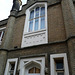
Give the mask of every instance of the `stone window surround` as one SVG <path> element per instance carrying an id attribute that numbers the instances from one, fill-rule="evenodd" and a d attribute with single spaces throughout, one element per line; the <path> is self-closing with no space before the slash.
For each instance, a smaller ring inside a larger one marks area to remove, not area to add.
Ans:
<path id="1" fill-rule="evenodd" d="M 54 65 L 55 63 L 54 59 L 63 58 L 64 64 L 64 71 L 65 75 L 69 75 L 69 70 L 68 66 L 67 57 L 66 53 L 62 53 L 60 54 L 51 54 L 50 57 L 50 64 L 51 68 L 50 66 L 51 74 L 52 75 L 56 75 L 55 68 L 54 66 L 56 65 Z"/>
<path id="2" fill-rule="evenodd" d="M 16 70 L 17 66 L 18 58 L 14 58 L 12 59 L 8 59 L 7 62 L 4 75 L 8 75 L 9 63 L 11 62 L 15 62 L 15 66 L 14 73 L 13 75 L 17 74 L 16 73 Z"/>
<path id="3" fill-rule="evenodd" d="M 21 47 L 33 46 L 33 45 L 45 44 L 45 43 L 48 43 L 48 28 L 47 28 L 47 2 L 38 2 L 36 3 L 27 9 L 26 12 L 25 26 L 24 26 L 23 37 L 22 37 L 22 44 L 21 44 Z M 28 32 L 28 27 L 29 27 L 29 17 L 31 16 L 29 15 L 31 10 L 33 10 L 33 9 L 38 6 L 45 6 L 45 29 L 41 29 L 42 30 L 34 31 L 34 32 Z M 39 36 L 39 38 L 38 39 L 40 39 L 40 41 L 37 40 L 37 37 Z M 28 40 L 33 40 L 34 39 L 35 41 L 33 41 L 32 42 Z M 40 39 L 40 38 L 42 34 L 42 38 Z M 40 42 L 41 41 L 41 39 L 43 39 L 42 42 Z M 33 43 L 32 45 L 28 43 Z M 43 39 L 43 37 L 45 37 L 45 39 Z M 36 43 L 34 44 L 34 42 Z M 31 39 L 31 38 L 33 38 Z M 25 40 L 26 39 L 26 40 Z M 45 41 L 44 41 L 45 40 Z M 26 42 L 26 43 L 25 43 Z M 38 42 L 39 42 L 39 43 Z M 28 45 L 27 44 L 28 44 Z"/>
<path id="4" fill-rule="evenodd" d="M 40 67 L 41 70 L 40 75 L 45 75 L 44 71 L 45 69 L 45 57 L 34 57 L 36 58 L 32 57 L 34 58 L 28 58 L 22 59 L 21 58 L 20 63 L 18 68 L 20 71 L 19 75 L 24 75 L 25 72 L 26 74 L 27 75 L 28 72 L 26 72 L 30 69 L 25 68 L 32 63 L 33 63 L 37 64 L 37 67 L 39 63 Z M 33 67 L 31 64 L 30 68 Z"/>

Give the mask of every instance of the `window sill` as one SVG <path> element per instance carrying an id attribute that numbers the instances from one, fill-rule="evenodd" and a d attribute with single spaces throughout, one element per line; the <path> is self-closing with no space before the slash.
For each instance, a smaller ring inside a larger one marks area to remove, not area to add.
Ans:
<path id="1" fill-rule="evenodd" d="M 41 32 L 46 31 L 46 29 L 42 29 L 37 31 L 32 32 L 28 32 L 23 35 L 30 35 L 35 34 Z"/>

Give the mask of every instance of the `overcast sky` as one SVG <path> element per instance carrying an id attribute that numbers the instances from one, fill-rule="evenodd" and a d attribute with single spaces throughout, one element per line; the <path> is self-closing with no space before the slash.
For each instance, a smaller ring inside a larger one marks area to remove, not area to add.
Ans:
<path id="1" fill-rule="evenodd" d="M 8 18 L 8 17 L 10 13 L 11 7 L 12 9 L 13 0 L 0 0 L 0 21 L 4 19 Z M 22 5 L 26 4 L 26 1 L 28 0 L 22 0 Z"/>

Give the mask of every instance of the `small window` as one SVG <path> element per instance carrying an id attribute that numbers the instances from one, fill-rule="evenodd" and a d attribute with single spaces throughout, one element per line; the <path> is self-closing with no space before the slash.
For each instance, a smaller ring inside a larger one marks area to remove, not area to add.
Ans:
<path id="1" fill-rule="evenodd" d="M 69 72 L 67 59 L 66 53 L 61 53 L 63 54 L 54 54 L 50 55 L 50 59 L 51 69 L 51 75 L 69 75 Z"/>
<path id="2" fill-rule="evenodd" d="M 10 62 L 9 65 L 9 74 L 12 75 L 13 75 L 15 67 L 15 62 Z"/>
<path id="3" fill-rule="evenodd" d="M 2 28 L 0 28 L 0 44 L 1 46 L 1 42 L 2 42 L 5 31 L 5 29 L 6 27 Z"/>
<path id="4" fill-rule="evenodd" d="M 64 58 L 58 58 L 60 59 L 55 59 L 56 66 L 56 70 L 60 70 L 64 68 L 63 59 Z"/>
<path id="5" fill-rule="evenodd" d="M 1 42 L 4 35 L 4 31 L 2 31 L 4 30 L 0 31 L 0 40 Z"/>
<path id="6" fill-rule="evenodd" d="M 64 75 L 64 69 L 63 58 L 58 58 L 60 59 L 54 59 L 55 61 L 55 67 L 57 75 Z"/>
<path id="7" fill-rule="evenodd" d="M 14 59 L 8 59 L 6 66 L 5 73 L 4 75 L 15 75 L 16 73 L 17 61 L 19 59 L 16 58 Z"/>
<path id="8" fill-rule="evenodd" d="M 35 67 L 34 67 L 30 69 L 29 68 L 29 73 L 40 73 L 40 69 Z"/>

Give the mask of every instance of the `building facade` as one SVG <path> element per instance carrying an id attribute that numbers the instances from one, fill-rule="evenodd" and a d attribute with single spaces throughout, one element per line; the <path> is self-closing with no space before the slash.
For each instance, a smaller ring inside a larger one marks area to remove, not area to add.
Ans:
<path id="1" fill-rule="evenodd" d="M 0 21 L 0 75 L 75 75 L 75 37 L 75 1 L 73 0 L 27 0 L 27 4 L 23 5 L 21 10 L 19 10 L 21 2 L 21 0 L 13 0 L 13 4 L 12 9 L 8 18 L 9 19 L 7 19 Z"/>

